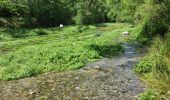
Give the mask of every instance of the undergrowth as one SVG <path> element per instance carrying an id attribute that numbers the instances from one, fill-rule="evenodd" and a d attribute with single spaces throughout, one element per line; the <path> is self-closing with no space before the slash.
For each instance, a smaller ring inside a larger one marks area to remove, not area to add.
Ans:
<path id="1" fill-rule="evenodd" d="M 157 95 L 156 99 L 147 99 L 150 98 L 150 91 L 149 93 L 147 92 L 142 96 L 141 100 L 157 100 L 166 99 L 170 99 L 170 79 L 170 36 L 168 33 L 167 36 L 163 38 L 161 37 L 156 37 L 153 41 L 151 47 L 146 55 L 140 63 L 136 66 L 134 70 L 139 74 L 140 74 L 142 79 L 145 80 L 148 85 L 150 89 L 155 90 L 155 92 L 153 92 Z"/>
<path id="2" fill-rule="evenodd" d="M 4 47 L 9 46 L 9 48 L 11 43 L 16 43 L 11 47 L 15 46 L 19 46 L 19 48 L 4 54 L 0 57 L 0 80 L 7 80 L 18 79 L 35 75 L 47 72 L 73 70 L 78 69 L 84 66 L 89 62 L 95 61 L 103 57 L 113 56 L 123 52 L 123 48 L 122 48 L 120 43 L 116 42 L 113 42 L 113 39 L 117 37 L 122 32 L 126 29 L 128 29 L 128 26 L 122 29 L 117 28 L 117 29 L 106 31 L 102 31 L 101 35 L 95 35 L 101 32 L 96 29 L 97 28 L 90 26 L 92 27 L 86 29 L 84 28 L 82 32 L 78 33 L 74 32 L 74 28 L 76 27 L 66 28 L 62 30 L 57 33 L 53 33 L 57 35 L 50 34 L 45 36 L 40 36 L 36 38 L 35 37 L 35 42 L 32 42 L 33 39 L 34 41 L 34 37 L 31 37 L 30 40 L 26 38 L 20 39 L 22 40 L 10 41 L 4 42 Z M 116 24 L 112 26 L 116 28 Z M 46 41 L 41 41 L 41 40 L 45 40 Z M 56 31 L 55 29 L 52 31 Z"/>

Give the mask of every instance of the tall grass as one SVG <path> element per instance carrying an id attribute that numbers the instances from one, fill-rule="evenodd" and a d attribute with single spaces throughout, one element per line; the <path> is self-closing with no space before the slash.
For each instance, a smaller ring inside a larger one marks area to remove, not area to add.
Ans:
<path id="1" fill-rule="evenodd" d="M 140 74 L 141 74 L 143 79 L 146 80 L 146 81 L 151 88 L 154 89 L 158 96 L 159 97 L 163 92 L 164 96 L 170 91 L 170 57 L 170 34 L 167 34 L 166 38 L 156 37 L 153 41 L 153 43 L 150 48 L 148 53 L 139 64 L 135 67 L 135 71 Z"/>

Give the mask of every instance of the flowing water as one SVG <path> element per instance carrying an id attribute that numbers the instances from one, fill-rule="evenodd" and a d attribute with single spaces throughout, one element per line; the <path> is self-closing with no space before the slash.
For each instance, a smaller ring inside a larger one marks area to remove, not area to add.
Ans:
<path id="1" fill-rule="evenodd" d="M 124 43 L 121 45 L 125 48 L 125 52 L 121 56 L 113 58 L 104 58 L 96 62 L 87 64 L 85 67 L 79 70 L 59 73 L 48 73 L 36 76 L 23 79 L 10 81 L 6 82 L 1 81 L 0 84 L 0 100 L 136 100 L 139 93 L 143 92 L 145 88 L 143 84 L 134 73 L 133 70 L 133 66 L 138 63 L 143 54 L 137 50 L 138 48 L 138 43 L 134 42 L 132 43 Z"/>

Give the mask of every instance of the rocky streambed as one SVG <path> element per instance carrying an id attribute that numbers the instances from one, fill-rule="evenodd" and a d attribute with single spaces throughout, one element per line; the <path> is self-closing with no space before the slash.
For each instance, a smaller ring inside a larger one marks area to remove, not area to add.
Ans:
<path id="1" fill-rule="evenodd" d="M 0 84 L 0 100 L 136 100 L 138 94 L 144 91 L 144 86 L 143 84 L 134 73 L 133 70 L 133 66 L 138 63 L 142 55 L 137 49 L 138 45 L 139 44 L 134 42 L 132 43 L 124 43 L 122 44 L 125 49 L 125 52 L 121 56 L 113 58 L 104 58 L 96 62 L 87 64 L 86 67 L 83 68 L 79 70 L 59 73 L 48 73 L 36 76 L 18 80 L 8 81 L 1 81 Z"/>

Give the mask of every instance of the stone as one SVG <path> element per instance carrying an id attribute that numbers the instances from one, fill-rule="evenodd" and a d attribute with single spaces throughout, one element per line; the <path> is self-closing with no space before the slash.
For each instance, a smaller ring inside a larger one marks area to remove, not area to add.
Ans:
<path id="1" fill-rule="evenodd" d="M 85 99 L 89 99 L 89 97 L 85 97 Z"/>
<path id="2" fill-rule="evenodd" d="M 122 88 L 121 93 L 127 93 L 129 91 L 127 89 L 123 89 Z"/>
<path id="3" fill-rule="evenodd" d="M 80 90 L 80 87 L 77 87 L 74 89 L 79 90 Z"/>
<path id="4" fill-rule="evenodd" d="M 93 67 L 96 69 L 100 69 L 100 67 L 98 66 Z"/>
<path id="5" fill-rule="evenodd" d="M 126 31 L 121 34 L 123 35 L 129 35 L 131 34 L 127 31 Z"/>
<path id="6" fill-rule="evenodd" d="M 65 26 L 62 24 L 60 24 L 60 28 L 63 28 Z"/>
<path id="7" fill-rule="evenodd" d="M 34 93 L 31 89 L 29 92 L 29 95 L 31 95 L 35 94 L 35 91 Z"/>
<path id="8" fill-rule="evenodd" d="M 170 91 L 168 91 L 167 94 L 170 95 Z"/>
<path id="9" fill-rule="evenodd" d="M 75 80 L 79 80 L 79 77 L 75 77 Z"/>

